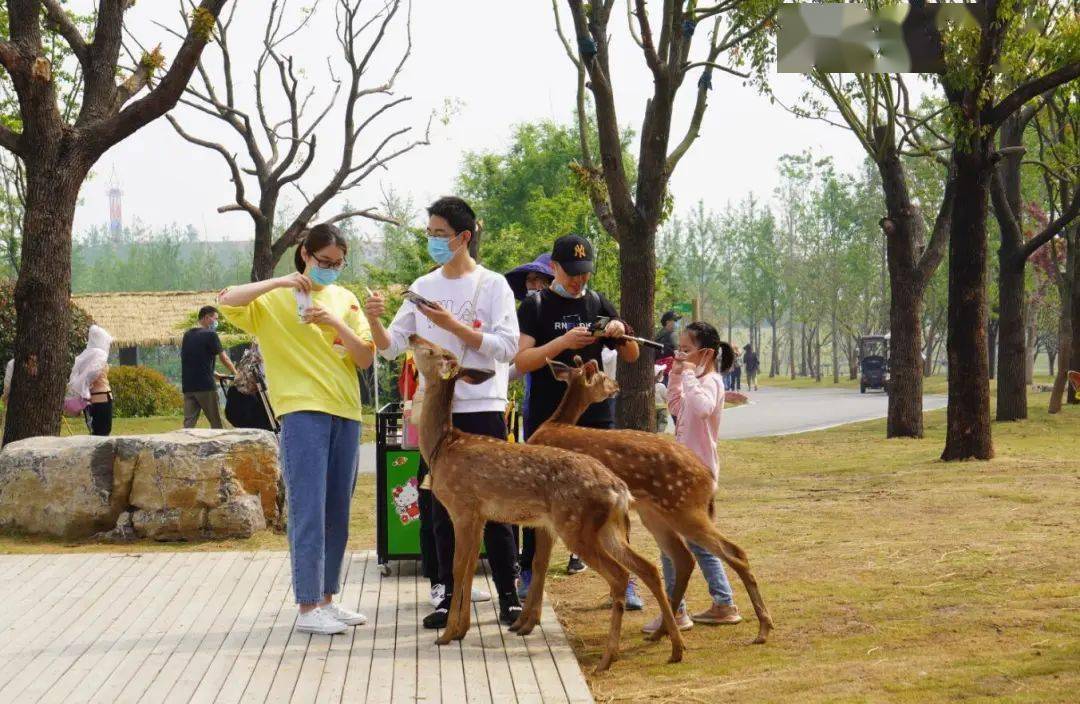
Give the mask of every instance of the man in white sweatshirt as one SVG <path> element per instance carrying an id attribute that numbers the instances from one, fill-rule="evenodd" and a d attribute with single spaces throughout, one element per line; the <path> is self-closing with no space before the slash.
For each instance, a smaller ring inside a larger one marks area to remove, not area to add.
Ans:
<path id="1" fill-rule="evenodd" d="M 452 409 L 452 422 L 459 430 L 506 440 L 507 432 L 504 415 L 507 404 L 509 366 L 518 352 L 519 332 L 514 296 L 504 277 L 476 263 L 479 244 L 476 216 L 467 203 L 458 197 L 443 197 L 428 208 L 428 252 L 439 268 L 416 280 L 409 289 L 435 305 L 429 307 L 406 300 L 396 314 L 388 330 L 379 321 L 386 304 L 377 292 L 364 305 L 375 343 L 383 356 L 390 360 L 405 352 L 410 334 L 418 334 L 454 353 L 465 367 L 494 370 L 494 377 L 481 385 L 457 384 Z M 501 620 L 509 626 L 520 616 L 521 606 L 516 590 L 516 546 L 511 525 L 487 523 L 484 534 L 485 548 L 499 595 Z M 438 577 L 432 583 L 433 603 L 438 599 L 435 612 L 424 618 L 425 628 L 444 628 L 451 599 L 454 540 L 452 524 L 444 506 L 426 491 L 431 500 L 430 518 L 435 538 Z M 429 470 L 421 461 L 420 481 Z M 426 519 L 423 501 L 421 519 Z"/>

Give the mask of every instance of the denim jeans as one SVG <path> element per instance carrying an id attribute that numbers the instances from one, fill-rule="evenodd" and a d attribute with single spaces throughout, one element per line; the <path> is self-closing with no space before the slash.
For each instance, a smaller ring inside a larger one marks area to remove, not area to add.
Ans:
<path id="1" fill-rule="evenodd" d="M 709 588 L 710 594 L 716 604 L 721 605 L 733 605 L 733 600 L 731 588 L 724 568 L 722 560 L 701 547 L 687 540 L 687 546 L 696 559 Z M 667 593 L 670 597 L 674 590 L 675 576 L 674 565 L 668 556 L 662 552 L 661 557 L 664 580 Z M 680 603 L 678 611 L 685 609 L 685 599 Z"/>
<path id="2" fill-rule="evenodd" d="M 281 457 L 288 499 L 288 534 L 295 601 L 299 604 L 313 604 L 321 601 L 324 595 L 339 593 L 341 569 L 348 537 L 351 499 L 355 485 L 357 457 L 361 426 L 359 422 L 324 413 L 303 411 L 286 414 L 281 419 Z"/>

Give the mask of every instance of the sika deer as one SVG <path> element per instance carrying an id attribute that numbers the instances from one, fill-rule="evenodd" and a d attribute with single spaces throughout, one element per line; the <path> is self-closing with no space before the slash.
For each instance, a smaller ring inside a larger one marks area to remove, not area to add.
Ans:
<path id="1" fill-rule="evenodd" d="M 630 430 L 602 430 L 579 427 L 574 425 L 588 406 L 611 396 L 619 390 L 616 382 L 599 371 L 594 360 L 582 366 L 578 357 L 576 368 L 557 362 L 548 361 L 555 377 L 568 384 L 567 392 L 553 415 L 533 434 L 527 443 L 568 449 L 596 458 L 627 484 L 634 498 L 634 508 L 663 551 L 670 556 L 676 570 L 675 588 L 671 604 L 681 603 L 694 565 L 693 557 L 683 540 L 691 540 L 722 559 L 737 572 L 751 598 L 759 624 L 759 631 L 754 643 L 764 643 L 773 625 L 743 550 L 720 534 L 712 521 L 714 481 L 711 473 L 689 449 L 662 435 Z M 533 575 L 543 574 L 540 567 L 534 567 Z"/>
<path id="2" fill-rule="evenodd" d="M 654 565 L 630 548 L 624 530 L 632 497 L 626 485 L 595 459 L 556 448 L 512 444 L 459 431 L 451 426 L 451 408 L 456 382 L 481 383 L 492 373 L 462 368 L 453 354 L 415 335 L 409 337 L 416 365 L 426 384 L 426 398 L 420 413 L 420 451 L 431 470 L 433 492 L 449 512 L 455 531 L 454 585 L 447 625 L 436 644 L 444 645 L 464 637 L 471 623 L 469 597 L 485 521 L 496 521 L 537 527 L 536 563 L 549 561 L 554 532 L 560 536 L 570 549 L 589 561 L 609 584 L 613 601 L 608 641 L 597 671 L 607 669 L 617 654 L 629 570 L 638 575 L 658 600 L 663 602 L 662 618 L 672 636 L 671 662 L 681 661 L 684 646 L 671 609 L 664 600 L 660 574 Z M 526 636 L 537 623 L 543 596 L 544 570 L 536 572 L 522 615 L 511 628 Z"/>

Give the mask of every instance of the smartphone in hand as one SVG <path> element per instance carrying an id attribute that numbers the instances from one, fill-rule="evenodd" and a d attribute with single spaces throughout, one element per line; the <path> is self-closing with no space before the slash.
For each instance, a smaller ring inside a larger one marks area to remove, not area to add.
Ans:
<path id="1" fill-rule="evenodd" d="M 436 308 L 437 304 L 429 300 L 410 290 L 406 290 L 403 295 L 405 299 L 417 305 L 421 305 L 430 308 Z"/>

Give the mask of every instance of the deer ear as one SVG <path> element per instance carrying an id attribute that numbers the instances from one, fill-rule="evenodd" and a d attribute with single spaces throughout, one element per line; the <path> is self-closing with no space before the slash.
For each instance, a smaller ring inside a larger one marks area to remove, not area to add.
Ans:
<path id="1" fill-rule="evenodd" d="M 453 378 L 458 371 L 458 365 L 452 360 L 444 358 L 439 360 L 437 366 L 440 379 L 447 380 Z"/>
<path id="2" fill-rule="evenodd" d="M 489 370 L 484 370 L 464 368 L 458 371 L 457 375 L 457 379 L 466 383 L 475 385 L 483 383 L 493 377 L 496 372 Z"/>
<path id="3" fill-rule="evenodd" d="M 573 359 L 573 366 L 579 368 L 583 367 L 583 358 L 579 355 L 575 355 Z"/>
<path id="4" fill-rule="evenodd" d="M 549 359 L 547 362 L 549 368 L 556 379 L 565 383 L 569 383 L 573 370 L 570 366 L 558 361 Z"/>
<path id="5" fill-rule="evenodd" d="M 599 370 L 598 366 L 595 360 L 590 360 L 586 363 L 585 363 L 583 368 L 587 380 L 591 381 L 593 377 Z"/>

